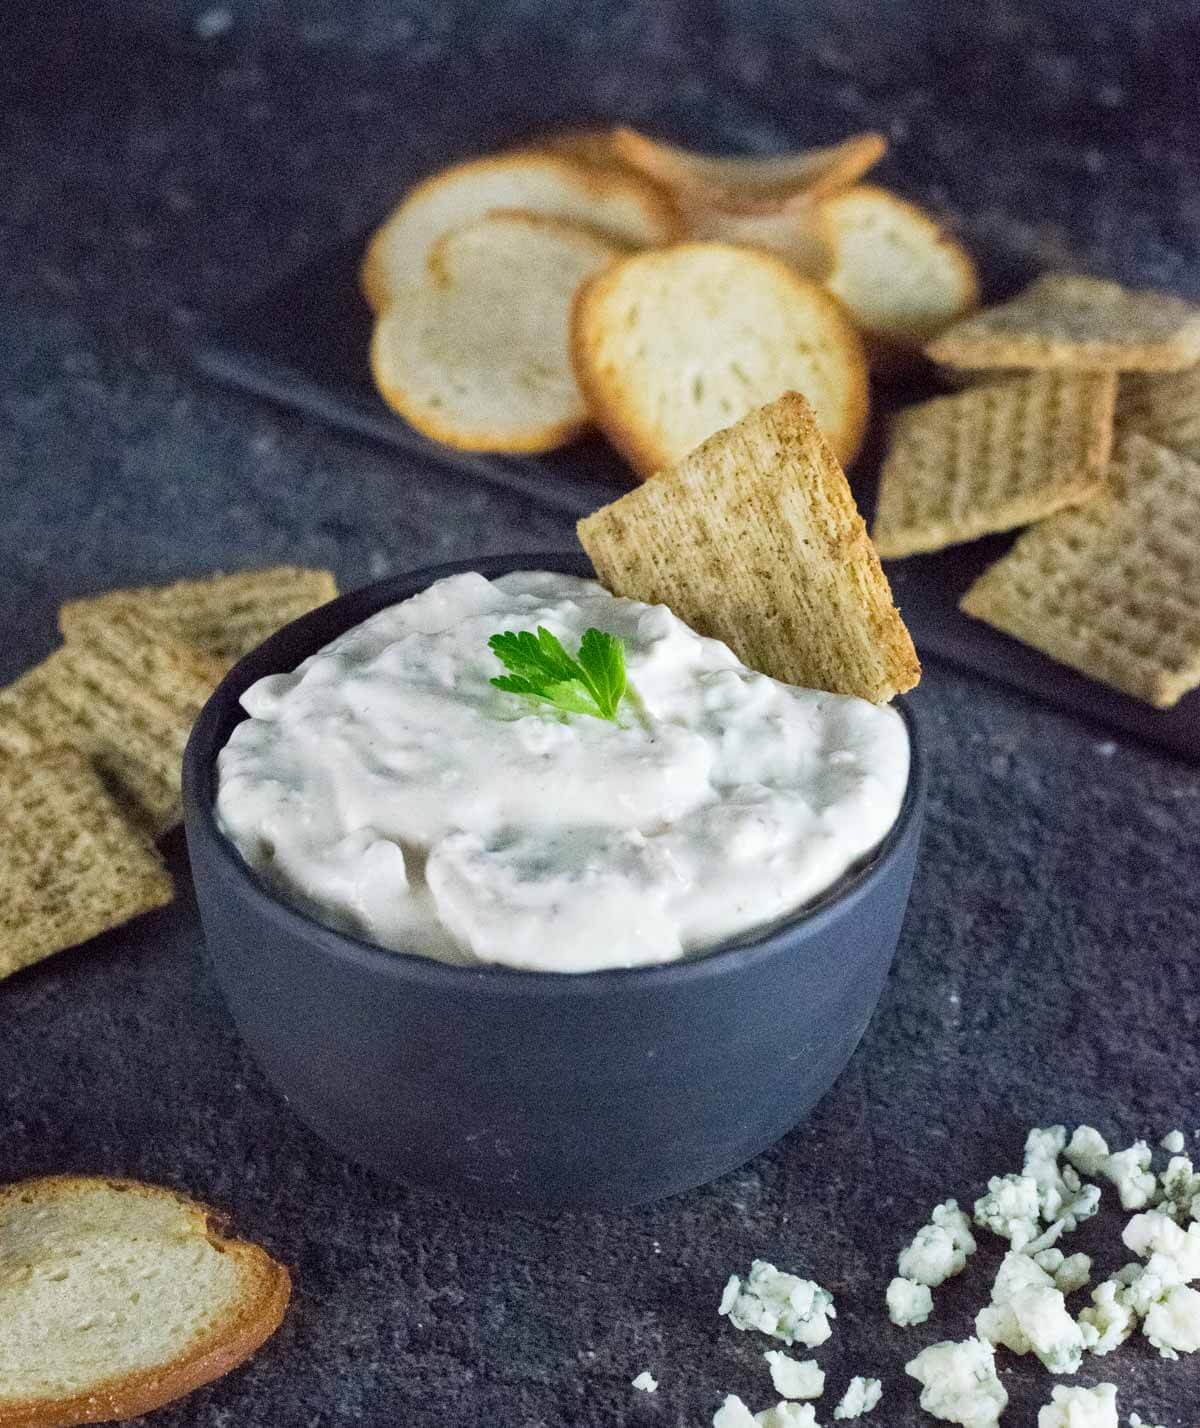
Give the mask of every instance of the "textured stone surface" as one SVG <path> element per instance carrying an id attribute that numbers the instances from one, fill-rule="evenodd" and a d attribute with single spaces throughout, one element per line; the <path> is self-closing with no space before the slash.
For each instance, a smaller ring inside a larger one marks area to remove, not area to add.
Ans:
<path id="1" fill-rule="evenodd" d="M 29 8 L 5 60 L 0 159 L 0 677 L 11 676 L 52 644 L 56 601 L 90 588 L 286 558 L 332 562 L 345 585 L 443 557 L 567 544 L 569 522 L 201 384 L 163 341 L 371 219 L 405 181 L 441 158 L 551 120 L 607 115 L 658 124 L 684 138 L 764 149 L 876 124 L 894 139 L 882 177 L 945 209 L 971 239 L 994 286 L 1056 261 L 1200 294 L 1199 144 L 1193 67 L 1200 36 L 1194 5 L 819 4 L 756 7 L 674 0 L 623 7 L 420 3 L 139 4 Z M 1200 774 L 992 687 L 934 666 L 917 694 L 934 774 L 927 836 L 901 949 L 881 1006 L 849 1070 L 814 1116 L 773 1150 L 716 1185 L 636 1213 L 532 1219 L 470 1209 L 387 1185 L 327 1155 L 264 1083 L 234 1037 L 205 965 L 179 840 L 170 849 L 185 892 L 178 905 L 0 985 L 0 1149 L 6 1177 L 77 1167 L 176 1183 L 222 1206 L 296 1268 L 296 1303 L 277 1341 L 251 1366 L 156 1417 L 162 1425 L 702 1425 L 729 1389 L 763 1407 L 772 1397 L 758 1341 L 715 1317 L 723 1279 L 757 1255 L 816 1277 L 838 1295 L 837 1331 L 818 1355 L 830 1375 L 823 1421 L 853 1372 L 885 1378 L 881 1423 L 902 1428 L 919 1418 L 902 1362 L 929 1341 L 965 1334 L 999 1254 L 991 1243 L 970 1274 L 941 1290 L 931 1324 L 902 1332 L 881 1311 L 894 1253 L 944 1194 L 970 1200 L 990 1173 L 1015 1168 L 1028 1124 L 1088 1119 L 1119 1140 L 1198 1126 Z M 1122 1412 L 1169 1424 L 1194 1422 L 1200 1364 L 1166 1364 L 1137 1343 L 1080 1375 L 1117 1381 Z M 1030 1425 L 1052 1382 L 1030 1359 L 1002 1358 L 1013 1425 Z M 1076 1238 L 1122 1263 L 1116 1213 Z M 643 1367 L 661 1380 L 653 1397 L 628 1388 Z"/>

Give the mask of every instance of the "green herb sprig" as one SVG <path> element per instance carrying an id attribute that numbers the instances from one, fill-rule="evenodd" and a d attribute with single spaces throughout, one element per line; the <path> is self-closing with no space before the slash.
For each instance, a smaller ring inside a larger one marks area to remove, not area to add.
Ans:
<path id="1" fill-rule="evenodd" d="M 507 631 L 493 635 L 487 643 L 509 673 L 490 680 L 492 685 L 502 690 L 546 702 L 566 712 L 577 713 L 617 722 L 617 710 L 627 690 L 624 644 L 620 638 L 590 627 L 583 634 L 576 658 L 571 657 L 553 633 L 539 626 L 536 633 Z"/>

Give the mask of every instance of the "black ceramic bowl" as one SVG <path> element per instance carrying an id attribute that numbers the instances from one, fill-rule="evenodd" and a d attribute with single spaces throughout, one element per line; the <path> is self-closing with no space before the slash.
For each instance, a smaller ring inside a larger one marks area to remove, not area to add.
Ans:
<path id="1" fill-rule="evenodd" d="M 893 957 L 913 875 L 924 804 L 924 771 L 910 711 L 901 705 L 912 743 L 912 771 L 900 818 L 871 861 L 798 916 L 768 933 L 690 961 L 632 970 L 561 974 L 457 966 L 383 949 L 329 928 L 283 902 L 251 871 L 219 830 L 214 811 L 216 757 L 243 716 L 238 697 L 259 677 L 288 670 L 343 631 L 444 576 L 475 568 L 490 577 L 521 568 L 591 574 L 583 557 L 556 553 L 460 562 L 392 578 L 341 597 L 283 629 L 236 666 L 204 707 L 183 758 L 185 823 L 199 906 L 215 970 L 238 1027 L 268 1075 L 303 1121 L 335 1149 L 387 1176 L 500 1204 L 534 1208 L 629 1206 L 708 1182 L 766 1148 L 800 1120 L 840 1074 L 868 1024 Z"/>

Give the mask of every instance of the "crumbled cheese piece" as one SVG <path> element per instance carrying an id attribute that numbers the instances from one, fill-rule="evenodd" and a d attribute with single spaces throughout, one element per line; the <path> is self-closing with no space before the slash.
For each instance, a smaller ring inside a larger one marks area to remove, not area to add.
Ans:
<path id="1" fill-rule="evenodd" d="M 941 1342 L 926 1348 L 906 1365 L 906 1372 L 922 1384 L 920 1407 L 936 1418 L 968 1428 L 995 1428 L 1008 1401 L 1008 1394 L 995 1373 L 994 1352 L 991 1344 L 973 1338 L 960 1342 Z"/>
<path id="2" fill-rule="evenodd" d="M 1125 1286 L 1116 1278 L 1103 1281 L 1092 1291 L 1092 1307 L 1083 1309 L 1079 1316 L 1080 1324 L 1094 1330 L 1098 1336 L 1090 1351 L 1100 1357 L 1112 1352 L 1130 1336 L 1137 1324 L 1137 1316 L 1125 1299 Z"/>
<path id="3" fill-rule="evenodd" d="M 932 1310 L 932 1296 L 929 1287 L 901 1277 L 891 1279 L 886 1292 L 886 1301 L 889 1317 L 892 1323 L 901 1327 L 919 1325 L 927 1320 Z"/>
<path id="4" fill-rule="evenodd" d="M 1052 1373 L 1073 1373 L 1079 1369 L 1084 1348 L 1098 1339 L 1098 1331 L 1076 1323 L 1066 1308 L 1064 1296 L 1049 1275 L 1029 1257 L 1011 1250 L 1005 1257 L 993 1286 L 990 1304 L 978 1312 L 975 1328 L 979 1338 L 993 1344 L 1002 1344 L 1018 1354 L 1033 1352 Z"/>
<path id="5" fill-rule="evenodd" d="M 1010 1240 L 1014 1249 L 1022 1249 L 1036 1238 L 1039 1228 L 1039 1194 L 1037 1181 L 1026 1175 L 1008 1174 L 989 1178 L 987 1194 L 975 1200 L 974 1215 L 976 1223 L 991 1230 L 1000 1237 Z"/>
<path id="6" fill-rule="evenodd" d="M 1166 1170 L 1161 1175 L 1160 1193 L 1155 1203 L 1157 1207 L 1181 1223 L 1189 1218 L 1200 1219 L 1200 1175 L 1195 1173 L 1191 1159 L 1183 1154 L 1171 1157 Z"/>
<path id="7" fill-rule="evenodd" d="M 1093 1127 L 1083 1125 L 1077 1127 L 1065 1149 L 1065 1156 L 1075 1169 L 1085 1175 L 1094 1177 L 1102 1174 L 1109 1157 L 1109 1148 L 1103 1136 Z"/>
<path id="8" fill-rule="evenodd" d="M 919 1230 L 910 1245 L 900 1252 L 897 1261 L 899 1276 L 929 1287 L 936 1287 L 949 1278 L 962 1272 L 970 1255 L 975 1252 L 976 1244 L 967 1216 L 960 1210 L 955 1199 L 949 1199 L 933 1209 L 930 1222 Z"/>
<path id="9" fill-rule="evenodd" d="M 1124 1304 L 1139 1317 L 1144 1318 L 1155 1303 L 1159 1302 L 1169 1291 L 1183 1283 L 1183 1277 L 1178 1263 L 1170 1256 L 1153 1252 L 1145 1265 L 1129 1264 L 1119 1271 L 1117 1277 L 1124 1285 L 1119 1296 Z"/>
<path id="10" fill-rule="evenodd" d="M 753 1415 L 739 1396 L 731 1394 L 727 1396 L 713 1418 L 713 1428 L 820 1428 L 815 1417 L 815 1411 L 810 1404 L 779 1402 L 773 1407 Z"/>
<path id="11" fill-rule="evenodd" d="M 1053 1277 L 1056 1286 L 1065 1296 L 1085 1286 L 1089 1282 L 1092 1262 L 1087 1254 L 1079 1253 L 1066 1257 L 1061 1250 L 1051 1248 L 1034 1253 L 1033 1257 L 1038 1266 Z"/>
<path id="12" fill-rule="evenodd" d="M 882 1398 L 882 1385 L 879 1379 L 869 1377 L 855 1376 L 834 1410 L 834 1419 L 850 1419 L 857 1418 L 873 1410 Z"/>
<path id="13" fill-rule="evenodd" d="M 1122 1239 L 1126 1246 L 1142 1259 L 1160 1253 L 1176 1261 L 1182 1282 L 1189 1282 L 1200 1277 L 1200 1224 L 1192 1223 L 1186 1231 L 1168 1215 L 1159 1210 L 1150 1210 L 1132 1216 L 1122 1233 Z"/>
<path id="14" fill-rule="evenodd" d="M 1050 1402 L 1039 1410 L 1036 1428 L 1118 1428 L 1116 1405 L 1116 1386 L 1110 1383 L 1102 1383 L 1092 1388 L 1054 1386 Z"/>
<path id="15" fill-rule="evenodd" d="M 1151 1172 L 1152 1150 L 1145 1141 L 1139 1140 L 1125 1150 L 1111 1154 L 1101 1168 L 1101 1173 L 1112 1182 L 1117 1189 L 1122 1207 L 1128 1210 L 1138 1210 L 1150 1203 L 1154 1195 L 1157 1183 L 1155 1175 Z"/>
<path id="16" fill-rule="evenodd" d="M 739 1329 L 761 1331 L 789 1345 L 798 1342 L 808 1347 L 815 1347 L 825 1342 L 832 1332 L 829 1320 L 837 1317 L 831 1294 L 816 1283 L 779 1270 L 767 1262 L 755 1260 L 744 1283 L 734 1274 L 726 1284 L 718 1310 Z"/>
<path id="17" fill-rule="evenodd" d="M 758 1428 L 820 1428 L 815 1417 L 815 1410 L 811 1405 L 780 1401 L 775 1406 L 754 1415 L 754 1421 Z"/>
<path id="18" fill-rule="evenodd" d="M 780 1351 L 766 1351 L 764 1357 L 768 1364 L 772 1382 L 776 1391 L 782 1398 L 796 1400 L 820 1398 L 824 1391 L 825 1375 L 816 1360 L 799 1361 Z"/>
<path id="19" fill-rule="evenodd" d="M 1181 1353 L 1193 1353 L 1200 1349 L 1200 1292 L 1185 1285 L 1177 1285 L 1169 1290 L 1166 1295 L 1151 1306 L 1144 1319 L 1143 1332 L 1163 1358 L 1174 1359 Z"/>
<path id="20" fill-rule="evenodd" d="M 631 1385 L 634 1389 L 649 1393 L 654 1393 L 658 1387 L 657 1381 L 649 1371 L 641 1371 L 632 1381 Z"/>
<path id="21" fill-rule="evenodd" d="M 755 1417 L 738 1395 L 730 1394 L 725 1399 L 714 1415 L 711 1428 L 757 1428 Z"/>
<path id="22" fill-rule="evenodd" d="M 1156 1426 L 1144 1423 L 1139 1414 L 1134 1412 L 1130 1414 L 1129 1421 L 1130 1428 L 1156 1428 Z M 1157 1425 L 1157 1428 L 1162 1428 L 1162 1425 Z"/>
<path id="23" fill-rule="evenodd" d="M 1172 1155 L 1178 1155 L 1184 1150 L 1186 1142 L 1183 1132 L 1177 1128 L 1166 1134 L 1159 1142 L 1160 1147 Z"/>
<path id="24" fill-rule="evenodd" d="M 1038 1189 L 1039 1206 L 1042 1218 L 1048 1222 L 1058 1218 L 1062 1207 L 1079 1187 L 1078 1177 L 1069 1169 L 1070 1180 L 1065 1180 L 1059 1170 L 1058 1157 L 1064 1150 L 1067 1140 L 1066 1128 L 1060 1124 L 1046 1128 L 1032 1128 L 1026 1139 L 1023 1174 L 1035 1181 Z"/>

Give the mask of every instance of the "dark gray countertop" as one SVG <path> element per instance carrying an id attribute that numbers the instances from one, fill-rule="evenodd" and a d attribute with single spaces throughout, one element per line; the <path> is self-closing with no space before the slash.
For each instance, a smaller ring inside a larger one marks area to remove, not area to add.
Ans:
<path id="1" fill-rule="evenodd" d="M 888 4 L 553 6 L 534 0 L 472 5 L 281 3 L 204 7 L 139 4 L 33 8 L 8 39 L 0 139 L 0 676 L 11 677 L 52 645 L 57 601 L 94 588 L 287 559 L 332 564 L 344 586 L 439 559 L 570 543 L 567 519 L 447 475 L 430 481 L 400 458 L 203 384 L 168 348 L 202 319 L 374 218 L 406 181 L 444 157 L 546 121 L 605 115 L 658 124 L 684 138 L 763 148 L 878 125 L 894 142 L 880 177 L 950 212 L 979 252 L 991 282 L 1056 261 L 1200 294 L 1200 144 L 1194 71 L 1200 28 L 1195 5 Z M 933 772 L 927 834 L 903 941 L 882 1003 L 850 1068 L 810 1120 L 771 1151 L 715 1185 L 635 1213 L 532 1219 L 476 1210 L 389 1185 L 337 1160 L 295 1121 L 238 1044 L 207 970 L 179 837 L 168 844 L 183 892 L 175 906 L 0 985 L 0 1170 L 5 1178 L 71 1167 L 173 1183 L 222 1206 L 296 1270 L 296 1299 L 281 1334 L 251 1365 L 154 1419 L 166 1425 L 675 1425 L 699 1428 L 731 1389 L 761 1408 L 772 1400 L 756 1337 L 736 1334 L 714 1311 L 725 1277 L 757 1255 L 812 1275 L 837 1293 L 838 1329 L 819 1356 L 830 1373 L 822 1423 L 851 1372 L 885 1377 L 885 1403 L 870 1422 L 900 1428 L 920 1419 L 902 1363 L 928 1341 L 965 1335 L 999 1253 L 941 1291 L 931 1325 L 900 1332 L 881 1313 L 895 1252 L 942 1196 L 974 1197 L 989 1174 L 1016 1168 L 1028 1125 L 1089 1120 L 1119 1141 L 1199 1126 L 1200 775 L 1195 769 L 933 664 L 916 695 Z M 1119 1384 L 1121 1415 L 1186 1426 L 1200 1420 L 1200 1362 L 1163 1363 L 1140 1339 L 1079 1376 Z M 1001 1354 L 1013 1425 L 1031 1425 L 1053 1382 L 1032 1361 Z M 1124 1261 L 1112 1212 L 1076 1237 L 1112 1270 Z M 643 1367 L 661 1380 L 654 1397 L 628 1387 Z"/>

